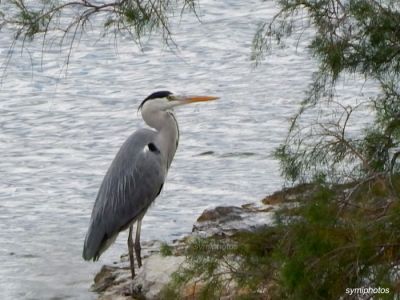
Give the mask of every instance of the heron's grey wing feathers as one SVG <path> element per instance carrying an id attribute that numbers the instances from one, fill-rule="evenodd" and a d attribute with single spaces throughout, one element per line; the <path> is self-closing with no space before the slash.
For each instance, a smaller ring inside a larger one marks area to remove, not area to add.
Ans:
<path id="1" fill-rule="evenodd" d="M 124 143 L 114 159 L 105 176 L 98 193 L 92 212 L 90 226 L 87 233 L 84 246 L 83 255 L 85 260 L 97 260 L 101 253 L 105 251 L 121 230 L 127 228 L 131 223 L 144 214 L 147 209 L 160 192 L 166 176 L 166 168 L 163 164 L 160 153 L 154 143 L 156 132 L 146 129 L 141 129 L 130 136 Z"/>

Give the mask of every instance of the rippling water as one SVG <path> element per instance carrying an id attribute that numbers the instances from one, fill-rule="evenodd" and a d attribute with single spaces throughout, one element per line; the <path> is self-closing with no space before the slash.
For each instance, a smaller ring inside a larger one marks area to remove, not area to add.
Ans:
<path id="1" fill-rule="evenodd" d="M 95 274 L 103 264 L 115 261 L 126 249 L 126 233 L 121 234 L 115 245 L 103 255 L 97 264 L 82 261 L 81 251 L 94 199 L 103 176 L 116 152 L 126 137 L 137 128 L 144 125 L 136 111 L 142 99 L 154 90 L 167 89 L 177 92 L 218 95 L 222 98 L 216 102 L 182 108 L 176 111 L 181 131 L 180 144 L 163 192 L 144 219 L 142 229 L 142 240 L 158 239 L 168 241 L 188 233 L 197 217 L 205 208 L 217 205 L 237 205 L 257 200 L 282 186 L 277 163 L 271 156 L 271 152 L 284 139 L 288 118 L 294 113 L 315 68 L 303 45 L 295 40 L 289 40 L 285 49 L 277 49 L 260 67 L 253 69 L 250 60 L 251 42 L 258 23 L 271 17 L 276 11 L 273 2 L 227 0 L 223 1 L 203 0 L 201 4 L 201 24 L 194 16 L 184 16 L 174 37 L 179 49 L 174 51 L 162 45 L 157 37 L 145 44 L 143 53 L 126 37 L 119 37 L 115 48 L 113 39 L 98 39 L 99 28 L 82 37 L 79 47 L 73 50 L 67 73 L 64 66 L 65 51 L 60 54 L 58 47 L 46 47 L 42 61 L 40 40 L 28 45 L 29 51 L 15 54 L 10 62 L 0 90 L 0 149 L 2 156 L 0 163 L 0 299 L 90 299 L 95 297 L 88 290 Z M 12 38 L 4 33 L 0 35 L 0 59 L 4 62 Z M 360 91 L 354 88 L 344 93 L 350 98 Z"/>

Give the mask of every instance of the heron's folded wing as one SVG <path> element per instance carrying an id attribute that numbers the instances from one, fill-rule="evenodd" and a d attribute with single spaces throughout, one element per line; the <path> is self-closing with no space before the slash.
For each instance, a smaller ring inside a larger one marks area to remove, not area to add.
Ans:
<path id="1" fill-rule="evenodd" d="M 155 132 L 148 130 L 144 130 L 135 133 L 124 143 L 111 165 L 104 178 L 100 188 L 93 208 L 90 226 L 86 237 L 83 255 L 85 259 L 97 259 L 100 255 L 110 244 L 106 242 L 114 237 L 122 230 L 128 227 L 130 223 L 143 214 L 158 195 L 165 179 L 166 173 L 166 168 L 163 164 L 160 151 L 155 146 L 154 142 Z"/>

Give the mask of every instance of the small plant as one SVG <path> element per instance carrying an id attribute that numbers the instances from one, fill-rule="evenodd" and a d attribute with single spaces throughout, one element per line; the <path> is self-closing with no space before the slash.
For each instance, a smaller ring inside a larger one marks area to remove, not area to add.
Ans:
<path id="1" fill-rule="evenodd" d="M 162 243 L 160 247 L 160 254 L 163 256 L 171 256 L 173 254 L 172 250 L 173 250 L 171 246 L 166 243 Z"/>

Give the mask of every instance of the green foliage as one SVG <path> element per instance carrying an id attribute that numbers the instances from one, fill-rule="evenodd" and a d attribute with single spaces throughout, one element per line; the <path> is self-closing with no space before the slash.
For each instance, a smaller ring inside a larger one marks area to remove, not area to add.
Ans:
<path id="1" fill-rule="evenodd" d="M 365 178 L 377 172 L 388 172 L 394 167 L 391 150 L 399 146 L 400 104 L 400 33 L 398 24 L 400 24 L 400 9 L 396 0 L 379 1 L 371 0 L 353 0 L 349 1 L 333 0 L 279 0 L 281 10 L 272 21 L 261 25 L 254 38 L 253 49 L 255 59 L 260 59 L 263 53 L 268 53 L 273 47 L 274 42 L 280 45 L 286 36 L 296 34 L 301 38 L 301 34 L 308 26 L 314 30 L 314 36 L 309 43 L 310 50 L 319 64 L 318 70 L 298 113 L 293 119 L 286 142 L 276 150 L 276 156 L 281 162 L 282 176 L 291 181 L 307 181 L 319 174 L 325 174 L 327 179 L 331 181 Z M 344 105 L 335 95 L 335 85 L 343 74 L 359 74 L 380 84 L 381 92 L 375 99 L 364 99 L 361 107 L 358 103 Z M 349 125 L 354 111 L 371 107 L 376 120 L 364 129 L 364 134 L 355 137 L 351 134 L 352 129 Z M 310 22 L 298 22 L 300 14 L 308 14 Z M 314 111 L 316 107 L 325 114 L 330 114 L 332 119 L 322 118 L 322 114 Z M 312 118 L 308 117 L 307 122 L 303 117 L 307 112 L 312 112 Z M 330 105 L 334 99 L 337 105 Z"/>
<path id="2" fill-rule="evenodd" d="M 349 197 L 342 189 L 331 190 L 322 186 L 307 203 L 301 206 L 297 213 L 300 218 L 293 218 L 289 224 L 280 223 L 287 233 L 278 250 L 281 265 L 280 276 L 281 296 L 288 299 L 337 299 L 344 295 L 345 288 L 366 286 L 379 287 L 389 287 L 391 292 L 390 297 L 395 293 L 398 276 L 395 271 L 399 262 L 399 255 L 393 253 L 398 251 L 400 246 L 398 236 L 400 229 L 400 219 L 397 213 L 399 208 L 398 199 L 391 198 L 399 190 L 398 181 L 393 185 L 397 188 L 393 191 L 387 179 L 380 177 L 369 182 L 363 182 L 356 186 L 359 193 Z"/>
<path id="3" fill-rule="evenodd" d="M 343 294 L 345 285 L 354 286 L 342 276 L 343 270 L 349 266 L 347 261 L 343 261 L 343 265 L 336 261 L 332 260 L 335 256 L 335 251 L 347 244 L 349 239 L 345 224 L 338 226 L 336 224 L 336 207 L 332 203 L 333 192 L 322 187 L 307 204 L 303 206 L 299 212 L 300 219 L 293 220 L 288 227 L 288 237 L 282 241 L 281 248 L 278 256 L 282 266 L 280 272 L 281 287 L 281 292 L 286 298 L 293 299 L 309 299 L 310 297 L 314 299 L 322 298 L 327 299 L 334 299 Z M 351 256 L 346 257 L 351 261 Z"/>
<path id="4" fill-rule="evenodd" d="M 289 180 L 294 181 L 300 176 L 301 172 L 301 165 L 300 161 L 301 153 L 299 152 L 294 151 L 290 148 L 285 145 L 282 145 L 276 149 L 274 154 L 276 159 L 280 160 L 282 173 L 285 178 Z"/>
<path id="5" fill-rule="evenodd" d="M 366 133 L 364 137 L 363 144 L 363 152 L 371 167 L 375 171 L 384 171 L 389 159 L 389 155 L 388 150 L 394 146 L 392 138 L 380 130 L 380 128 L 370 128 Z"/>
<path id="6" fill-rule="evenodd" d="M 178 295 L 185 294 L 189 297 L 196 295 L 197 299 L 219 299 L 222 292 L 231 281 L 232 279 L 229 275 L 234 266 L 229 262 L 226 259 L 235 248 L 233 242 L 214 238 L 206 239 L 196 238 L 189 242 L 188 246 L 185 251 L 186 259 L 186 265 L 181 267 L 179 271 L 173 274 L 171 283 L 165 287 L 162 295 L 162 299 L 179 299 Z M 183 290 L 185 287 L 186 291 Z"/>
<path id="7" fill-rule="evenodd" d="M 369 287 L 389 288 L 389 294 L 375 295 L 384 299 L 392 299 L 399 292 L 397 284 L 400 278 L 397 268 L 400 262 L 400 202 L 398 198 L 393 198 L 400 189 L 400 177 L 396 174 L 390 183 L 387 178 L 381 177 L 351 185 L 339 185 L 329 188 L 325 185 L 308 185 L 304 193 L 307 197 L 298 196 L 298 200 L 302 199 L 297 208 L 283 209 L 276 215 L 277 226 L 261 228 L 254 232 L 241 232 L 230 238 L 214 238 L 196 239 L 190 243 L 186 252 L 186 265 L 173 275 L 173 279 L 166 290 L 164 299 L 179 299 L 185 296 L 197 299 L 218 299 L 229 294 L 235 299 L 340 299 L 346 296 L 346 288 Z M 355 191 L 348 197 L 347 189 Z M 227 283 L 235 282 L 229 290 Z"/>
<path id="8" fill-rule="evenodd" d="M 48 41 L 54 44 L 54 37 L 50 34 L 54 32 L 62 33 L 57 35 L 60 44 L 70 42 L 70 50 L 78 38 L 85 32 L 91 29 L 89 25 L 93 21 L 103 24 L 105 34 L 110 33 L 117 34 L 123 32 L 129 33 L 133 41 L 140 46 L 142 38 L 155 31 L 161 32 L 163 39 L 166 43 L 173 42 L 169 19 L 175 12 L 191 11 L 195 13 L 196 4 L 195 0 L 146 0 L 142 1 L 134 0 L 127 0 L 102 2 L 89 0 L 81 1 L 69 1 L 45 0 L 37 1 L 15 0 L 6 0 L 1 2 L 0 9 L 0 31 L 6 28 L 15 33 L 15 41 L 19 40 L 26 41 L 38 37 L 43 39 L 43 46 Z"/>

